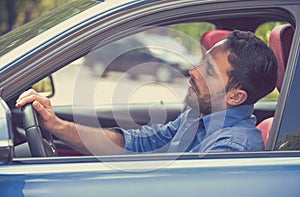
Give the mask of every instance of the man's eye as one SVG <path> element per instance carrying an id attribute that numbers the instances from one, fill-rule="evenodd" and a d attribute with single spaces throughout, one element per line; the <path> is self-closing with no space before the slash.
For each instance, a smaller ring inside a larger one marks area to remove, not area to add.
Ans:
<path id="1" fill-rule="evenodd" d="M 211 76 L 215 75 L 214 74 L 214 71 L 213 73 L 212 69 L 208 68 L 207 70 L 207 74 Z"/>
<path id="2" fill-rule="evenodd" d="M 215 73 L 213 68 L 211 64 L 208 63 L 206 72 L 207 72 L 208 75 L 213 76 Z"/>
<path id="3" fill-rule="evenodd" d="M 206 71 L 208 75 L 213 76 L 215 73 L 213 66 L 208 60 L 207 62 L 207 71 Z"/>

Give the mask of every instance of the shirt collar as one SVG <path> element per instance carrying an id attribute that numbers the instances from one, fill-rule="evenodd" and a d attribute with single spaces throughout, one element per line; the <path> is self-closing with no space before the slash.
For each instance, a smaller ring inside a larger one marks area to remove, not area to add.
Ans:
<path id="1" fill-rule="evenodd" d="M 235 107 L 231 108 L 221 111 L 210 114 L 203 117 L 203 121 L 206 132 L 206 135 L 209 135 L 215 131 L 219 130 L 223 128 L 232 126 L 236 124 L 242 120 L 248 117 L 253 113 L 254 109 L 253 105 L 242 105 Z"/>

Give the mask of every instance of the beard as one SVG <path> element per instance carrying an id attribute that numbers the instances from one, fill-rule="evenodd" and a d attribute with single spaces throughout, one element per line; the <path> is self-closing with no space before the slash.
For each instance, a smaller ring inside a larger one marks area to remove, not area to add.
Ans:
<path id="1" fill-rule="evenodd" d="M 195 96 L 187 95 L 185 100 L 187 105 L 194 110 L 198 111 L 200 114 L 207 115 L 217 111 L 220 111 L 225 109 L 226 103 L 224 99 L 226 95 L 225 90 L 222 90 L 212 94 L 207 94 L 201 95 L 197 94 L 197 96 Z"/>

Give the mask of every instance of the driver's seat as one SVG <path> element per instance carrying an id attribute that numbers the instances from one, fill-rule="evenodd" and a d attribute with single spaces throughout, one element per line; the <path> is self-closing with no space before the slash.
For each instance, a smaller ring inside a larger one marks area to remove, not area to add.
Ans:
<path id="1" fill-rule="evenodd" d="M 207 50 L 208 50 L 213 47 L 216 43 L 222 40 L 228 36 L 231 32 L 232 31 L 227 30 L 211 30 L 213 31 L 209 31 L 203 34 L 200 40 L 201 48 L 202 50 L 202 54 L 205 54 Z"/>
<path id="2" fill-rule="evenodd" d="M 270 35 L 269 45 L 270 47 L 273 51 L 276 57 L 278 65 L 278 71 L 277 88 L 279 92 L 281 89 L 282 84 L 287 64 L 288 59 L 294 31 L 292 26 L 288 24 L 284 25 L 282 25 L 275 27 L 272 31 Z M 257 128 L 261 130 L 264 141 L 265 147 L 266 147 L 273 121 L 273 117 L 264 120 L 259 124 L 258 124 Z"/>

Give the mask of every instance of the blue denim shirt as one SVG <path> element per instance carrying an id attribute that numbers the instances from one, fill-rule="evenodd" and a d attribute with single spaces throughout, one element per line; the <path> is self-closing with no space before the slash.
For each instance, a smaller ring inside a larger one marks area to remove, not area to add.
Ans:
<path id="1" fill-rule="evenodd" d="M 255 127 L 256 119 L 253 114 L 253 105 L 242 105 L 222 111 L 221 111 L 202 117 L 199 116 L 199 112 L 192 110 L 188 110 L 182 113 L 174 120 L 164 125 L 160 124 L 154 124 L 150 126 L 144 126 L 140 129 L 135 129 L 125 130 L 121 128 L 112 128 L 115 130 L 123 133 L 125 140 L 125 153 L 136 153 L 147 152 L 151 153 L 164 152 L 196 152 L 229 151 L 255 151 L 264 150 L 264 145 L 261 131 Z"/>

